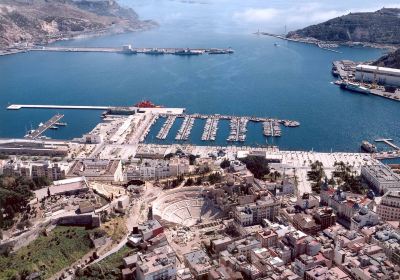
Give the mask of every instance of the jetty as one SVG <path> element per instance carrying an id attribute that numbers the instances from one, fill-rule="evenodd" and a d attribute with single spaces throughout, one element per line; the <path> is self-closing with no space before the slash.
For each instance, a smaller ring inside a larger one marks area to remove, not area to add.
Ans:
<path id="1" fill-rule="evenodd" d="M 38 128 L 34 130 L 32 130 L 23 138 L 27 139 L 34 140 L 38 138 L 40 136 L 48 129 L 50 129 L 56 127 L 55 124 L 61 120 L 64 116 L 63 114 L 57 114 L 55 115 L 43 124 L 44 123 L 39 124 Z"/>
<path id="2" fill-rule="evenodd" d="M 133 54 L 161 55 L 168 55 L 193 56 L 205 54 L 233 54 L 234 50 L 230 48 L 132 48 L 131 45 L 125 45 L 121 47 L 77 47 L 55 46 L 40 46 L 27 49 L 27 51 L 54 52 L 91 52 L 110 53 Z"/>

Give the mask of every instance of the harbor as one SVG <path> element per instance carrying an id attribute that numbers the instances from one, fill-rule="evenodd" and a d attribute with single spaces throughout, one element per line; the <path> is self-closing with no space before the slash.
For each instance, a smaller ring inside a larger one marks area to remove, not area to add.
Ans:
<path id="1" fill-rule="evenodd" d="M 282 126 L 291 128 L 300 126 L 300 122 L 293 120 L 272 118 L 256 116 L 240 116 L 220 114 L 203 114 L 197 113 L 189 114 L 185 113 L 185 108 L 167 108 L 155 105 L 149 101 L 142 101 L 132 106 L 111 106 L 67 105 L 45 105 L 23 104 L 12 104 L 7 107 L 8 110 L 33 109 L 67 110 L 71 109 L 76 110 L 99 110 L 104 112 L 101 114 L 104 124 L 116 123 L 110 127 L 116 131 L 118 135 L 109 140 L 116 144 L 134 144 L 146 142 L 156 139 L 159 141 L 170 141 L 168 137 L 178 118 L 183 120 L 173 140 L 180 141 L 189 141 L 189 139 L 195 141 L 191 135 L 196 119 L 200 119 L 205 121 L 201 133 L 198 137 L 202 142 L 211 141 L 216 141 L 218 129 L 221 121 L 229 121 L 229 131 L 225 141 L 242 143 L 246 141 L 248 131 L 247 126 L 249 122 L 263 125 L 263 135 L 266 137 L 280 137 L 282 134 Z M 58 114 L 37 129 L 26 136 L 30 139 L 36 139 L 48 129 L 56 129 L 67 124 L 59 121 L 64 116 Z M 160 123 L 158 126 L 157 133 L 149 135 L 156 123 Z M 102 137 L 103 141 L 109 138 L 107 135 Z M 93 141 L 99 141 L 97 135 Z M 162 123 L 158 122 L 159 118 Z"/>

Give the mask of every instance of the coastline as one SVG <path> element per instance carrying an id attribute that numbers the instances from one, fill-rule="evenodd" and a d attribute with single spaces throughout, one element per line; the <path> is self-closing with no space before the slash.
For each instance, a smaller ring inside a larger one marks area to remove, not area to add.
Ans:
<path id="1" fill-rule="evenodd" d="M 146 21 L 141 21 L 137 28 L 128 28 L 121 26 L 116 26 L 108 28 L 98 30 L 86 31 L 74 33 L 67 34 L 59 37 L 50 39 L 46 42 L 30 42 L 24 43 L 24 46 L 17 46 L 4 48 L 0 48 L 0 56 L 14 55 L 15 54 L 28 52 L 32 47 L 39 46 L 47 46 L 54 43 L 62 41 L 68 41 L 77 39 L 99 37 L 120 34 L 135 32 L 140 32 L 147 31 L 159 27 L 158 23 L 152 20 L 144 20 Z"/>
<path id="2" fill-rule="evenodd" d="M 286 37 L 285 35 L 281 35 L 265 32 L 256 32 L 255 34 L 259 35 L 263 35 L 277 38 L 283 40 L 300 43 L 307 44 L 312 44 L 327 50 L 332 51 L 331 47 L 332 48 L 339 46 L 355 47 L 359 46 L 360 47 L 366 47 L 378 49 L 382 49 L 390 51 L 394 51 L 400 47 L 400 45 L 386 44 L 375 43 L 369 42 L 356 42 L 348 41 L 344 42 L 340 41 L 323 41 L 313 38 L 302 38 L 304 37 L 292 38 Z M 330 46 L 330 48 L 320 47 L 325 45 Z"/>

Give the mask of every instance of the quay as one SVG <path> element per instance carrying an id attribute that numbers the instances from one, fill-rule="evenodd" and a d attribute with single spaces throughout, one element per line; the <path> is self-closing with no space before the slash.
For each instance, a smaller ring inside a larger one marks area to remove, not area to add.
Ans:
<path id="1" fill-rule="evenodd" d="M 325 50 L 337 53 L 342 53 L 342 52 L 332 49 L 338 47 L 338 45 L 334 43 L 330 43 L 321 41 L 316 39 L 315 40 L 303 39 L 298 39 L 288 38 L 283 35 L 279 35 L 266 32 L 257 32 L 256 34 L 260 35 L 259 34 L 277 38 L 283 40 L 300 43 L 315 45 L 319 48 Z"/>
<path id="2" fill-rule="evenodd" d="M 180 55 L 187 56 L 187 55 L 218 54 L 231 54 L 235 52 L 230 48 L 132 48 L 131 45 L 125 45 L 121 47 L 65 47 L 59 46 L 55 47 L 49 46 L 35 47 L 27 50 L 29 51 L 60 52 L 93 52 L 110 53 L 133 54 L 164 55 L 162 54 Z"/>
<path id="3" fill-rule="evenodd" d="M 65 116 L 61 114 L 57 114 L 43 124 L 40 124 L 38 128 L 29 132 L 24 138 L 34 140 L 38 138 L 41 135 L 48 129 L 51 128 Z"/>

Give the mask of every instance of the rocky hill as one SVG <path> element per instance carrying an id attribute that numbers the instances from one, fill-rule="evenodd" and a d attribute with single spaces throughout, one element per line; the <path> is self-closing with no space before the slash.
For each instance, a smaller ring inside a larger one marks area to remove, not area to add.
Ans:
<path id="1" fill-rule="evenodd" d="M 326 22 L 314 25 L 295 31 L 288 33 L 287 37 L 291 38 L 302 37 L 312 37 L 322 41 L 349 42 L 360 42 L 382 44 L 400 44 L 400 9 L 390 8 L 384 8 L 374 12 L 352 13 L 326 21 Z"/>
<path id="2" fill-rule="evenodd" d="M 86 34 L 96 34 L 122 32 L 140 30 L 156 25 L 151 21 L 141 21 L 136 13 L 131 9 L 122 7 L 114 0 L 0 0 L 0 49 L 4 49 L 20 45 L 29 44 L 44 44 L 58 40 Z"/>
<path id="3" fill-rule="evenodd" d="M 381 66 L 384 67 L 395 68 L 400 69 L 400 49 L 399 49 L 394 52 L 385 55 L 374 62 L 373 65 Z"/>

